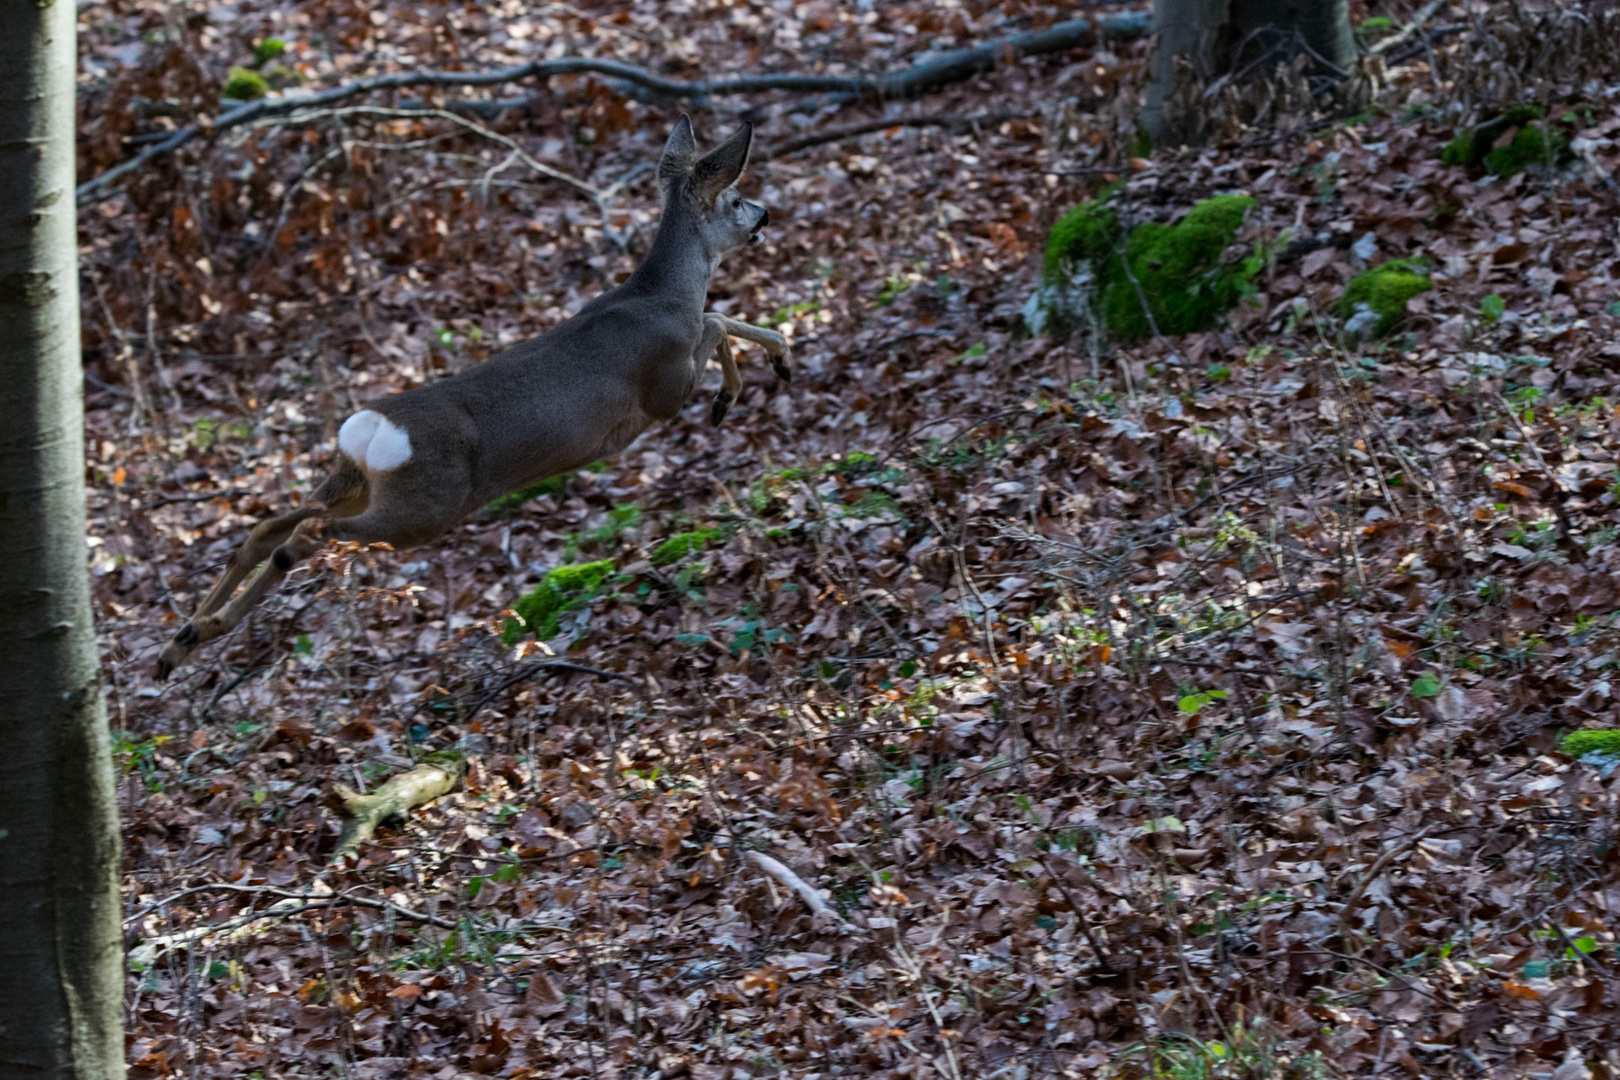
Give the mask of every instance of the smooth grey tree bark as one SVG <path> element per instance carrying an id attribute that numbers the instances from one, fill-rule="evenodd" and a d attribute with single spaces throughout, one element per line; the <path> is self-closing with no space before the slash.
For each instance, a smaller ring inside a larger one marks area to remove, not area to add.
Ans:
<path id="1" fill-rule="evenodd" d="M 0 281 L 0 654 L 6 678 L 0 697 L 0 982 L 0 1079 L 109 1080 L 125 1076 L 122 1022 L 123 981 L 119 890 L 120 850 L 112 770 L 88 588 L 75 196 L 75 6 L 72 0 L 0 0 Z"/>
<path id="2" fill-rule="evenodd" d="M 1177 80 L 1177 57 L 1185 58 L 1201 81 L 1211 81 L 1227 73 L 1271 74 L 1277 64 L 1305 52 L 1318 72 L 1348 74 L 1355 62 L 1356 53 L 1347 0 L 1154 0 L 1154 31 L 1157 38 L 1142 118 L 1143 125 L 1157 142 L 1165 132 L 1164 108 Z"/>

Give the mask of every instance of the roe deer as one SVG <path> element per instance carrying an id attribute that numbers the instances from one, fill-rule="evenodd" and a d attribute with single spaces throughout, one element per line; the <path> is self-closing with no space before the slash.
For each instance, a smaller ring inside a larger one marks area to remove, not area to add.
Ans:
<path id="1" fill-rule="evenodd" d="M 228 561 L 226 573 L 160 655 L 156 673 L 163 679 L 197 647 L 232 630 L 293 567 L 329 539 L 407 547 L 430 541 L 490 500 L 620 451 L 653 422 L 674 418 L 695 389 L 711 355 L 718 358 L 724 379 L 710 414 L 718 424 L 742 387 L 727 335 L 759 343 L 782 382 L 791 380 L 788 343 L 782 335 L 704 310 L 709 279 L 723 257 L 759 239 L 768 211 L 736 194 L 734 186 L 746 163 L 753 128 L 746 123 L 724 143 L 699 159 L 690 121 L 683 114 L 668 139 L 657 170 L 663 213 L 649 255 L 626 281 L 596 298 L 552 331 L 447 379 L 376 401 L 342 423 L 337 464 L 304 506 L 261 522 Z M 238 587 L 261 562 L 263 567 L 233 599 Z"/>

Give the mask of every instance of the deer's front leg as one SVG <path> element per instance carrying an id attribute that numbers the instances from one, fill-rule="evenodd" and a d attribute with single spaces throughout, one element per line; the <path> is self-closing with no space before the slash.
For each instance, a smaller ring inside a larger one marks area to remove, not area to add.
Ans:
<path id="1" fill-rule="evenodd" d="M 722 421 L 741 390 L 742 383 L 725 331 L 723 317 L 713 313 L 706 313 L 703 322 L 703 333 L 694 356 L 700 373 L 710 356 L 715 357 L 721 366 L 723 383 L 711 406 L 711 422 L 717 425 Z"/>
<path id="2" fill-rule="evenodd" d="M 721 423 L 741 390 L 742 382 L 728 338 L 722 332 L 715 353 L 722 370 L 723 383 L 711 406 L 711 423 L 717 426 Z"/>
<path id="3" fill-rule="evenodd" d="M 762 345 L 777 376 L 785 383 L 792 383 L 791 357 L 791 348 L 785 336 L 775 331 L 743 322 L 715 313 L 710 313 L 706 318 L 718 319 L 727 334 Z"/>

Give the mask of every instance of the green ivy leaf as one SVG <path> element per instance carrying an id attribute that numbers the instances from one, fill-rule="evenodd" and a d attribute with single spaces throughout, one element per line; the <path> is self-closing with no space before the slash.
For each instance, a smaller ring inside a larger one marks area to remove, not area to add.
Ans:
<path id="1" fill-rule="evenodd" d="M 1413 696 L 1421 698 L 1430 698 L 1435 696 L 1439 693 L 1441 685 L 1438 679 L 1431 675 L 1423 675 L 1414 681 L 1411 687 L 1411 692 Z"/>

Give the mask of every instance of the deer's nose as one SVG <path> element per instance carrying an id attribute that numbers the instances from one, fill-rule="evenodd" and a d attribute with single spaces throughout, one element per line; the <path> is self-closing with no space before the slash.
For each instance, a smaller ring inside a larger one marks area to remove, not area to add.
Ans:
<path id="1" fill-rule="evenodd" d="M 768 209 L 761 207 L 761 216 L 755 228 L 762 228 L 769 223 L 769 214 Z"/>

